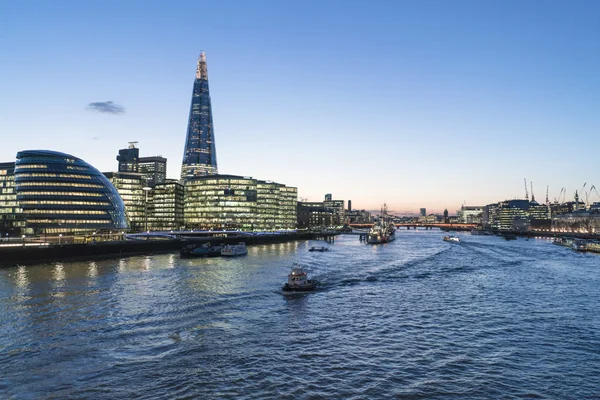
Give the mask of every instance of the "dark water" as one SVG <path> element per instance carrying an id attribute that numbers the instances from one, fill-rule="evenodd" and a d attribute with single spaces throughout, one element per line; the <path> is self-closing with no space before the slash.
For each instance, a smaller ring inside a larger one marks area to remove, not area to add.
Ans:
<path id="1" fill-rule="evenodd" d="M 544 240 L 505 241 L 496 237 L 461 235 L 464 243 L 450 244 L 441 241 L 441 231 L 400 231 L 394 243 L 378 246 L 360 244 L 357 236 L 341 236 L 328 253 L 309 253 L 308 248 L 318 242 L 303 242 L 251 247 L 247 257 L 234 259 L 180 260 L 176 254 L 110 260 L 31 266 L 0 270 L 0 398 L 58 398 L 114 399 L 119 398 L 284 399 L 463 398 L 600 398 L 600 255 L 580 254 Z M 285 297 L 279 290 L 293 261 L 307 266 L 324 285 L 320 292 Z"/>

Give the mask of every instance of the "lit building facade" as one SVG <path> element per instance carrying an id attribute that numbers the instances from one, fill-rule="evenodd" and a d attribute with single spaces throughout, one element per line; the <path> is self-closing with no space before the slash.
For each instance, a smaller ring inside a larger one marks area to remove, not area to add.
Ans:
<path id="1" fill-rule="evenodd" d="M 139 149 L 134 146 L 138 143 L 136 142 L 129 142 L 129 147 L 126 149 L 120 149 L 117 157 L 118 165 L 118 172 L 135 173 L 140 172 L 138 171 L 139 153 Z"/>
<path id="2" fill-rule="evenodd" d="M 0 238 L 11 237 L 17 236 L 21 234 L 21 230 L 25 227 L 25 221 L 21 209 L 18 205 L 14 173 L 15 167 L 15 162 L 9 162 L 7 163 L 0 163 Z"/>
<path id="3" fill-rule="evenodd" d="M 214 175 L 218 173 L 217 166 L 213 121 L 207 71 L 206 57 L 203 51 L 198 60 L 189 116 L 184 154 L 181 173 L 181 179 L 185 180 L 207 175 Z"/>
<path id="4" fill-rule="evenodd" d="M 178 181 L 170 179 L 155 185 L 149 194 L 150 198 L 149 202 L 148 225 L 148 230 L 158 231 L 181 230 L 184 225 L 184 186 Z"/>
<path id="5" fill-rule="evenodd" d="M 580 211 L 558 215 L 552 218 L 552 231 L 559 232 L 586 233 L 589 234 L 595 234 L 600 232 L 600 212 L 594 210 L 589 211 Z"/>
<path id="6" fill-rule="evenodd" d="M 157 184 L 164 182 L 166 180 L 167 170 L 167 159 L 163 157 L 159 156 L 154 156 L 150 157 L 143 157 L 139 158 L 138 163 L 138 172 L 144 176 L 145 184 L 148 187 L 153 187 Z"/>
<path id="7" fill-rule="evenodd" d="M 232 175 L 211 175 L 185 180 L 185 191 L 184 218 L 186 227 L 192 229 L 238 229 L 248 231 L 259 230 L 294 229 L 296 225 L 297 203 L 297 188 L 291 187 L 268 181 L 262 181 L 251 178 Z"/>
<path id="8" fill-rule="evenodd" d="M 456 213 L 458 221 L 461 223 L 468 223 L 481 224 L 482 220 L 482 216 L 483 208 L 482 206 L 467 206 L 463 205 Z"/>
<path id="9" fill-rule="evenodd" d="M 52 151 L 33 150 L 18 152 L 15 168 L 15 185 L 18 203 L 26 220 L 26 229 L 28 233 L 38 234 L 43 233 L 48 234 L 66 232 L 81 232 L 101 230 L 120 230 L 128 228 L 123 201 L 114 187 L 106 177 L 96 169 L 79 158 L 66 154 Z"/>
<path id="10" fill-rule="evenodd" d="M 125 206 L 126 214 L 131 229 L 133 232 L 146 230 L 147 202 L 147 193 L 143 188 L 145 187 L 143 174 L 138 173 L 110 172 L 104 174 L 110 181 L 119 194 Z"/>

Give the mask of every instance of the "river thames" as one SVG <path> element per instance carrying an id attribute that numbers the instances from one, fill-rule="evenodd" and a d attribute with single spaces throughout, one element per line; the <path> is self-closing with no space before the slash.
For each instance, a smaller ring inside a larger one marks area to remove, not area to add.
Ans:
<path id="1" fill-rule="evenodd" d="M 71 398 L 100 399 L 132 398 L 147 399 L 321 399 L 426 398 L 599 398 L 600 390 L 600 255 L 578 253 L 544 239 L 506 241 L 496 237 L 456 234 L 464 241 L 458 244 L 443 243 L 440 231 L 398 231 L 396 242 L 375 246 L 360 243 L 357 236 L 338 236 L 328 253 L 310 253 L 308 249 L 324 242 L 308 241 L 250 247 L 248 255 L 240 258 L 180 259 L 178 254 L 15 267 L 0 270 L 0 398 L 19 399 Z M 308 268 L 309 274 L 323 283 L 318 292 L 284 296 L 280 289 L 294 261 Z"/>

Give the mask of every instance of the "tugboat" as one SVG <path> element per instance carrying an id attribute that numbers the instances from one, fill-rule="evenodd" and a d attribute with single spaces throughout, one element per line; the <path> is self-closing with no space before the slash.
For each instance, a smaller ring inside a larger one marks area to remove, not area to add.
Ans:
<path id="1" fill-rule="evenodd" d="M 443 240 L 448 242 L 457 243 L 461 242 L 460 238 L 459 238 L 455 236 L 449 235 L 451 236 L 445 236 L 444 235 Z"/>
<path id="2" fill-rule="evenodd" d="M 324 246 L 321 246 L 319 247 L 314 246 L 309 249 L 309 252 L 322 252 L 329 251 L 329 248 Z"/>
<path id="3" fill-rule="evenodd" d="M 286 292 L 306 292 L 315 290 L 319 283 L 317 280 L 311 280 L 307 279 L 307 273 L 300 266 L 294 265 L 291 271 L 288 275 L 288 282 L 284 284 L 282 290 Z"/>
<path id="4" fill-rule="evenodd" d="M 248 251 L 245 242 L 240 242 L 236 245 L 225 245 L 221 250 L 221 255 L 224 256 L 234 256 L 247 255 Z"/>
<path id="5" fill-rule="evenodd" d="M 369 244 L 378 244 L 387 243 L 395 240 L 395 225 L 389 219 L 387 212 L 387 205 L 384 203 L 383 207 L 382 207 L 380 219 L 372 227 L 367 235 L 366 242 Z"/>
<path id="6" fill-rule="evenodd" d="M 180 258 L 205 257 L 216 257 L 221 256 L 221 251 L 224 245 L 211 246 L 211 243 L 206 243 L 200 246 L 194 247 L 192 245 L 188 246 L 180 250 Z"/>

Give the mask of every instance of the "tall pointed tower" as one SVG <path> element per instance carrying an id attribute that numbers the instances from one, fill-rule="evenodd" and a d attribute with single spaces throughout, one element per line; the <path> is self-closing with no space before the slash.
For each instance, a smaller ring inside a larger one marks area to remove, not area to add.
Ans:
<path id="1" fill-rule="evenodd" d="M 186 140 L 181 173 L 181 179 L 189 179 L 198 176 L 218 174 L 211 105 L 208 81 L 206 59 L 205 53 L 201 52 L 197 65 L 196 76 L 194 81 L 192 98 L 189 116 Z"/>

